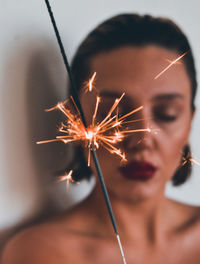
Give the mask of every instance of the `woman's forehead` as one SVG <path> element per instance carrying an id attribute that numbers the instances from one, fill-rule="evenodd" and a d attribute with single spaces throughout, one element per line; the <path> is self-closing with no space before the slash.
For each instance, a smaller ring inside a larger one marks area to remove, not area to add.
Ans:
<path id="1" fill-rule="evenodd" d="M 91 61 L 91 70 L 97 72 L 96 83 L 97 89 L 105 92 L 106 90 L 115 93 L 124 92 L 129 94 L 136 93 L 152 95 L 166 93 L 175 93 L 190 94 L 190 82 L 184 63 L 180 60 L 172 65 L 171 62 L 178 58 L 181 55 L 173 51 L 158 46 L 150 45 L 152 46 L 138 47 L 123 47 L 96 55 Z M 158 74 L 168 67 L 171 63 L 171 66 L 157 78 Z"/>

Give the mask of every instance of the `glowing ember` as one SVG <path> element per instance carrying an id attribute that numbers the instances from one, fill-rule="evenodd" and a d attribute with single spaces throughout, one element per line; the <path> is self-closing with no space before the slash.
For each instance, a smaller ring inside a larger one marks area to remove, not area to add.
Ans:
<path id="1" fill-rule="evenodd" d="M 172 61 L 169 61 L 170 63 L 166 68 L 157 75 L 154 79 L 157 79 L 164 73 L 172 66 L 175 64 L 177 64 L 181 58 L 182 58 L 189 52 L 186 52 L 184 53 L 176 59 Z"/>
<path id="2" fill-rule="evenodd" d="M 119 156 L 122 160 L 126 160 L 125 153 L 114 145 L 117 144 L 123 140 L 125 136 L 138 132 L 144 131 L 151 132 L 151 128 L 141 129 L 135 129 L 123 128 L 122 125 L 124 126 L 127 123 L 135 122 L 138 120 L 127 121 L 126 123 L 126 118 L 141 110 L 143 106 L 139 107 L 128 113 L 120 117 L 118 115 L 118 110 L 116 115 L 114 112 L 117 108 L 124 95 L 124 92 L 121 97 L 116 99 L 105 118 L 100 122 L 95 123 L 97 114 L 100 101 L 100 97 L 96 96 L 96 104 L 94 113 L 92 119 L 92 123 L 87 127 L 84 126 L 80 116 L 80 114 L 75 103 L 71 97 L 72 102 L 75 107 L 77 113 L 74 114 L 70 108 L 65 106 L 67 101 L 63 102 L 59 102 L 56 106 L 46 111 L 58 109 L 65 115 L 67 119 L 65 123 L 61 123 L 59 131 L 65 135 L 58 136 L 54 139 L 37 142 L 37 144 L 50 143 L 48 142 L 61 141 L 67 143 L 75 141 L 80 141 L 84 142 L 89 151 L 88 154 L 88 167 L 90 164 L 90 149 L 92 142 L 97 150 L 100 145 L 110 152 Z"/>
<path id="3" fill-rule="evenodd" d="M 85 134 L 86 138 L 87 139 L 91 141 L 95 136 L 95 132 L 91 130 L 88 131 L 87 130 Z"/>

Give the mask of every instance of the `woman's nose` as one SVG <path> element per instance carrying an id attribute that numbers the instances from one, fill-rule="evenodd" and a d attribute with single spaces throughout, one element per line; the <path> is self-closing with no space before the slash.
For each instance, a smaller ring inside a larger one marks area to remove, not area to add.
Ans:
<path id="1" fill-rule="evenodd" d="M 151 129 L 151 121 L 150 116 L 147 110 L 146 109 L 142 109 L 132 121 L 131 126 L 128 128 L 134 131 L 124 140 L 124 147 L 126 152 L 129 151 L 141 151 L 145 149 L 152 148 L 154 145 L 154 136 Z"/>

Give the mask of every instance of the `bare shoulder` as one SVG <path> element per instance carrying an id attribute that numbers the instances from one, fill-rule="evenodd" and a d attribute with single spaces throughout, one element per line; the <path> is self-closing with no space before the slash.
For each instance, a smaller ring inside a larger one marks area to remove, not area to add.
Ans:
<path id="1" fill-rule="evenodd" d="M 176 201 L 172 201 L 174 205 L 175 206 L 180 210 L 178 211 L 184 214 L 189 216 L 190 217 L 198 219 L 196 220 L 200 219 L 200 205 L 193 205 L 187 204 L 180 202 Z"/>
<path id="2" fill-rule="evenodd" d="M 166 219 L 169 229 L 167 230 L 170 243 L 168 243 L 173 256 L 177 256 L 177 249 L 181 252 L 183 259 L 183 263 L 200 263 L 200 207 L 183 203 L 178 201 L 171 200 L 169 199 L 167 203 L 166 210 Z"/>
<path id="3" fill-rule="evenodd" d="M 42 264 L 46 263 L 51 264 L 66 264 L 68 263 L 73 264 L 74 258 L 72 252 L 79 252 L 83 244 L 81 243 L 82 239 L 86 236 L 82 230 L 86 230 L 85 233 L 87 233 L 87 226 L 82 226 L 84 222 L 88 224 L 89 218 L 81 212 L 83 211 L 76 208 L 57 216 L 37 225 L 27 228 L 20 232 L 16 235 L 8 242 L 3 251 L 1 262 L 1 264 Z"/>
<path id="4" fill-rule="evenodd" d="M 51 220 L 38 225 L 27 228 L 20 232 L 11 239 L 6 245 L 2 253 L 1 260 L 1 264 L 45 264 L 43 263 L 53 264 L 57 263 L 62 264 L 73 263 L 68 257 L 67 251 L 66 249 L 70 239 L 67 235 L 66 231 L 59 228 L 59 220 Z M 65 245 L 65 250 L 63 250 L 63 245 Z"/>
<path id="5" fill-rule="evenodd" d="M 172 209 L 170 214 L 172 220 L 174 224 L 175 222 L 175 228 L 179 233 L 184 235 L 184 234 L 189 237 L 190 235 L 191 240 L 200 245 L 200 206 L 186 204 L 176 201 L 170 200 L 170 205 Z"/>
<path id="6" fill-rule="evenodd" d="M 2 255 L 1 264 L 15 264 L 36 263 L 40 264 L 41 263 L 45 263 L 48 259 L 48 263 L 54 263 L 50 261 L 49 261 L 47 253 L 49 250 L 51 246 L 48 240 L 48 235 L 46 238 L 45 236 L 45 232 L 40 228 L 36 227 L 32 227 L 32 228 L 25 229 L 25 230 L 16 235 L 8 242 L 3 251 Z"/>

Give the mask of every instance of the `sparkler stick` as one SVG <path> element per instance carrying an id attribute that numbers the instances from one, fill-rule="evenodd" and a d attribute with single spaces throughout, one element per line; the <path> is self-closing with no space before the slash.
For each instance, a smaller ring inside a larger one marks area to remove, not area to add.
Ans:
<path id="1" fill-rule="evenodd" d="M 104 196 L 108 210 L 111 220 L 116 236 L 120 250 L 122 258 L 124 264 L 126 264 L 126 262 L 122 246 L 117 228 L 115 219 L 111 205 L 106 186 L 105 185 L 104 179 L 101 171 L 97 156 L 95 150 L 93 142 L 91 142 L 91 150 L 93 158 L 97 171 L 97 172 L 101 185 Z M 71 71 L 66 55 L 61 39 L 59 34 L 53 14 L 48 0 L 45 0 L 46 5 L 50 16 L 51 20 L 57 39 L 60 49 L 69 77 L 73 92 L 74 92 L 73 97 L 80 112 L 81 117 L 84 125 L 86 128 L 86 122 L 82 109 L 77 91 L 73 81 Z"/>

